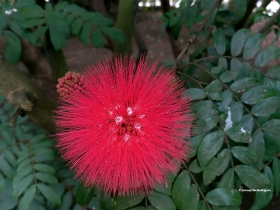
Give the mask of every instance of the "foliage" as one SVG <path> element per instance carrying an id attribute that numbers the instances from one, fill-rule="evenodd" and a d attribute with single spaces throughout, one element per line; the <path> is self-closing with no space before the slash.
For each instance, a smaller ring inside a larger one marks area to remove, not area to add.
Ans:
<path id="1" fill-rule="evenodd" d="M 273 45 L 261 48 L 266 35 L 259 33 L 252 33 L 250 29 L 245 28 L 235 31 L 234 25 L 244 17 L 246 10 L 238 10 L 246 1 L 233 0 L 233 9 L 222 8 L 215 11 L 203 30 L 199 32 L 199 38 L 207 38 L 206 42 L 193 51 L 178 69 L 178 73 L 188 88 L 185 93 L 192 98 L 192 109 L 196 117 L 193 136 L 190 140 L 192 151 L 187 162 L 177 174 L 170 174 L 165 186 L 158 186 L 149 195 L 137 195 L 130 197 L 110 197 L 97 190 L 85 187 L 74 178 L 73 174 L 60 159 L 52 142 L 45 131 L 32 124 L 26 117 L 20 119 L 15 128 L 10 128 L 8 122 L 14 111 L 4 98 L 0 97 L 0 129 L 1 133 L 0 148 L 0 209 L 81 209 L 85 207 L 104 210 L 111 209 L 151 210 L 228 209 L 239 209 L 247 200 L 245 190 L 250 190 L 255 197 L 250 209 L 263 209 L 280 191 L 280 145 L 279 141 L 280 129 L 280 66 L 268 66 L 280 56 L 280 49 Z M 49 31 L 53 46 L 57 49 L 61 49 L 70 33 L 79 36 L 83 43 L 88 44 L 91 28 L 95 27 L 92 44 L 97 47 L 105 45 L 102 33 L 116 40 L 122 41 L 122 33 L 112 27 L 114 22 L 96 13 L 88 12 L 74 5 L 62 1 L 53 8 L 48 4 L 45 9 L 40 8 L 32 1 L 20 1 L 13 5 L 1 3 L 0 30 L 7 38 L 5 57 L 15 63 L 20 57 L 20 43 L 18 36 L 25 38 L 35 45 L 41 45 L 40 38 Z M 190 1 L 185 1 L 178 10 L 171 10 L 165 17 L 164 27 L 171 27 L 174 38 L 178 37 L 182 26 L 191 27 L 205 18 L 203 11 L 210 11 L 216 1 L 201 0 L 192 5 Z M 17 9 L 8 16 L 4 11 L 11 11 Z M 191 30 L 190 36 L 197 32 Z"/>
<path id="2" fill-rule="evenodd" d="M 71 34 L 79 37 L 82 43 L 87 44 L 91 43 L 94 47 L 104 47 L 105 43 L 105 39 L 104 36 L 107 36 L 114 40 L 122 42 L 124 38 L 122 32 L 118 29 L 113 27 L 115 22 L 105 17 L 101 13 L 90 12 L 74 4 L 70 4 L 66 1 L 61 1 L 53 7 L 50 3 L 46 3 L 44 9 L 35 3 L 35 0 L 23 0 L 13 3 L 2 0 L 0 6 L 0 17 L 1 21 L 0 26 L 0 35 L 2 34 L 7 38 L 5 54 L 5 58 L 11 62 L 16 63 L 19 61 L 21 53 L 21 44 L 20 37 L 27 40 L 31 43 L 37 46 L 43 46 L 45 37 L 48 33 L 49 34 L 51 42 L 55 50 L 58 50 L 65 46 L 67 40 Z"/>

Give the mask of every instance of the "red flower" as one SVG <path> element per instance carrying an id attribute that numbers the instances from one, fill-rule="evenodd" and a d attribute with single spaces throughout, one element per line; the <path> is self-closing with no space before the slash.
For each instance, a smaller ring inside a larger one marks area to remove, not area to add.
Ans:
<path id="1" fill-rule="evenodd" d="M 58 139 L 57 146 L 62 156 L 76 172 L 76 176 L 80 177 L 86 185 L 92 185 L 109 193 L 124 195 L 125 194 L 146 193 L 156 185 L 164 183 L 169 172 L 177 173 L 182 162 L 187 160 L 189 149 L 188 144 L 183 138 L 189 138 L 192 118 L 190 113 L 188 96 L 183 96 L 184 89 L 181 82 L 177 80 L 174 71 L 160 67 L 155 63 L 151 64 L 142 59 L 137 66 L 133 59 L 127 57 L 123 59 L 115 58 L 113 62 L 100 63 L 87 69 L 80 77 L 84 88 L 72 88 L 68 97 L 61 99 L 62 103 L 56 112 L 55 122 L 60 131 L 57 135 Z M 67 79 L 75 81 L 71 76 Z"/>

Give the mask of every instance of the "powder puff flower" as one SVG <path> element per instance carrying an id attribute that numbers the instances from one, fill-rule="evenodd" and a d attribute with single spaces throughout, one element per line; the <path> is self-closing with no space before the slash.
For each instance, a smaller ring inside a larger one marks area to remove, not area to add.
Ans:
<path id="1" fill-rule="evenodd" d="M 143 59 L 138 64 L 131 58 L 116 58 L 111 62 L 107 61 L 87 68 L 85 72 L 81 74 L 68 73 L 64 79 L 60 79 L 57 89 L 62 94 L 61 103 L 56 112 L 55 121 L 58 131 L 57 137 L 58 141 L 57 146 L 64 159 L 87 186 L 93 186 L 109 194 L 116 194 L 123 195 L 127 194 L 146 193 L 157 185 L 165 183 L 169 172 L 177 173 L 182 162 L 188 160 L 189 146 L 185 139 L 190 136 L 192 117 L 190 113 L 190 100 L 183 94 L 184 90 L 183 85 L 177 78 L 173 70 L 164 68 L 155 63 L 150 63 Z"/>

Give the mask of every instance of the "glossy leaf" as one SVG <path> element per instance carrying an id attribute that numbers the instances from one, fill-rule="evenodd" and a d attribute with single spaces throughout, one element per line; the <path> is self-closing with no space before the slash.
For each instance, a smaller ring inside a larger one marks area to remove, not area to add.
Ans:
<path id="1" fill-rule="evenodd" d="M 255 66 L 259 67 L 263 67 L 267 65 L 269 63 L 277 59 L 280 55 L 280 49 L 278 47 L 271 45 L 270 45 L 261 50 L 256 57 L 255 62 Z"/>
<path id="2" fill-rule="evenodd" d="M 149 194 L 148 197 L 148 199 L 153 206 L 157 208 L 155 209 L 162 210 L 176 210 L 176 209 L 175 205 L 170 197 L 166 195 L 160 193 L 154 192 L 153 194 Z"/>
<path id="3" fill-rule="evenodd" d="M 192 138 L 189 140 L 188 140 L 190 143 L 190 147 L 191 151 L 189 155 L 189 158 L 191 158 L 195 156 L 197 152 L 197 148 L 200 143 L 204 137 L 203 135 L 196 135 L 196 136 Z"/>
<path id="4" fill-rule="evenodd" d="M 44 196 L 45 198 L 54 204 L 60 205 L 61 204 L 61 200 L 59 195 L 51 188 L 50 187 L 45 185 L 46 184 L 39 183 L 37 186 L 40 191 Z"/>
<path id="5" fill-rule="evenodd" d="M 243 94 L 241 98 L 242 102 L 246 103 L 247 104 L 253 105 L 261 101 L 265 98 L 268 93 L 267 92 L 267 88 L 264 87 L 266 86 L 260 85 L 259 85 L 252 88 Z"/>
<path id="6" fill-rule="evenodd" d="M 205 87 L 205 91 L 209 93 L 213 92 L 217 92 L 222 90 L 222 85 L 220 81 L 219 80 L 215 80 L 213 81 L 208 85 Z"/>
<path id="7" fill-rule="evenodd" d="M 275 66 L 270 69 L 269 70 L 266 74 L 268 77 L 275 79 L 280 80 L 280 66 Z"/>
<path id="8" fill-rule="evenodd" d="M 257 157 L 255 152 L 243 146 L 236 146 L 231 148 L 231 151 L 234 157 L 235 157 L 243 163 L 246 164 L 250 165 L 251 164 L 255 161 Z"/>
<path id="9" fill-rule="evenodd" d="M 190 88 L 186 90 L 186 95 L 187 93 L 190 97 L 192 101 L 193 100 L 204 99 L 206 96 L 206 94 L 204 90 L 203 89 L 195 88 Z"/>
<path id="10" fill-rule="evenodd" d="M 192 185 L 187 191 L 186 189 L 186 194 L 185 198 L 182 203 L 182 205 L 180 209 L 183 210 L 196 210 L 197 208 L 198 203 L 199 199 L 199 195 L 197 191 L 197 187 L 194 185 Z"/>
<path id="11" fill-rule="evenodd" d="M 199 165 L 197 159 L 196 159 L 190 164 L 189 169 L 190 171 L 194 173 L 199 173 L 203 170 Z"/>
<path id="12" fill-rule="evenodd" d="M 234 167 L 237 174 L 241 180 L 244 185 L 251 189 L 266 189 L 269 185 L 269 181 L 267 177 L 261 173 L 251 166 L 242 165 L 238 165 Z"/>
<path id="13" fill-rule="evenodd" d="M 190 177 L 187 171 L 185 170 L 183 171 L 182 171 L 175 181 L 173 186 L 172 189 L 172 199 L 177 208 L 181 208 L 182 204 L 185 199 L 185 194 L 188 189 L 189 189 L 190 185 Z"/>
<path id="14" fill-rule="evenodd" d="M 245 44 L 243 51 L 243 56 L 245 60 L 247 60 L 253 58 L 259 50 L 262 44 L 264 37 L 264 35 L 259 33 L 257 33 L 249 36 Z"/>
<path id="15" fill-rule="evenodd" d="M 232 168 L 228 170 L 223 176 L 217 186 L 217 188 L 221 188 L 234 189 L 234 171 Z"/>
<path id="16" fill-rule="evenodd" d="M 236 142 L 244 143 L 248 143 L 252 141 L 250 133 L 243 128 L 239 126 L 234 126 L 232 127 L 228 130 L 226 132 L 229 138 Z"/>
<path id="17" fill-rule="evenodd" d="M 246 40 L 250 33 L 250 29 L 240 29 L 242 30 L 238 30 L 233 36 L 231 40 L 231 48 L 230 46 L 231 51 L 231 55 L 234 56 L 238 56 L 242 51 L 242 49 L 244 45 Z"/>
<path id="18" fill-rule="evenodd" d="M 255 79 L 247 77 L 248 78 L 244 77 L 246 78 L 242 78 L 236 81 L 231 85 L 231 89 L 235 92 L 244 92 L 253 87 L 257 85 L 256 81 L 255 80 Z"/>
<path id="19" fill-rule="evenodd" d="M 252 142 L 248 145 L 249 149 L 253 150 L 255 152 L 257 159 L 257 165 L 260 170 L 262 167 L 262 163 L 264 155 L 265 149 L 265 144 L 263 136 L 263 134 L 260 129 L 257 129 L 254 133 L 252 137 Z"/>
<path id="20" fill-rule="evenodd" d="M 241 203 L 241 196 L 239 192 L 235 190 L 231 190 L 224 188 L 217 188 L 211 191 L 206 194 L 205 199 L 210 203 L 217 206 L 229 206 L 240 205 Z"/>
<path id="21" fill-rule="evenodd" d="M 197 153 L 197 157 L 200 164 L 203 167 L 216 155 L 222 146 L 224 138 L 224 133 L 221 131 L 216 131 L 204 137 L 198 148 Z"/>
<path id="22" fill-rule="evenodd" d="M 225 53 L 226 49 L 226 41 L 224 33 L 222 29 L 220 28 L 218 29 L 214 32 L 213 37 L 214 45 L 219 55 L 223 55 Z"/>
<path id="23" fill-rule="evenodd" d="M 272 119 L 267 122 L 266 122 L 262 125 L 262 129 L 267 133 L 265 134 L 268 134 L 272 136 L 279 136 L 280 134 L 280 119 Z"/>
<path id="24" fill-rule="evenodd" d="M 277 111 L 276 110 L 280 108 L 280 98 L 279 96 L 275 96 L 273 97 L 267 98 L 262 101 L 261 101 L 255 105 L 253 107 L 251 112 L 256 116 L 261 117 L 268 116 L 273 113 Z"/>

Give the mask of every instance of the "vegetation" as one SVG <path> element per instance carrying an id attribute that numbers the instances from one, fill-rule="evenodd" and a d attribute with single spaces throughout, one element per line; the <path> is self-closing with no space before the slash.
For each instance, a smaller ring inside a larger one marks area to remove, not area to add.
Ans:
<path id="1" fill-rule="evenodd" d="M 280 66 L 275 65 L 275 61 L 280 55 L 280 50 L 275 44 L 279 37 L 280 9 L 270 17 L 265 9 L 270 1 L 263 1 L 261 7 L 256 7 L 257 0 L 232 0 L 225 4 L 220 0 L 183 0 L 179 8 L 171 8 L 166 0 L 161 0 L 163 27 L 167 32 L 174 54 L 174 62 L 165 62 L 166 66 L 173 67 L 181 79 L 185 80 L 186 92 L 192 98 L 192 109 L 196 117 L 194 125 L 193 136 L 190 140 L 192 150 L 189 162 L 184 163 L 178 174 L 171 174 L 166 185 L 156 187 L 152 194 L 127 197 L 108 197 L 98 190 L 84 187 L 61 159 L 51 138 L 55 131 L 51 115 L 56 106 L 32 81 L 42 68 L 28 52 L 29 46 L 37 46 L 45 55 L 51 68 L 54 80 L 62 76 L 69 70 L 62 49 L 70 35 L 78 37 L 83 44 L 101 48 L 106 47 L 117 53 L 132 53 L 132 41 L 133 35 L 138 43 L 143 41 L 136 32 L 133 20 L 139 1 L 134 0 L 104 1 L 95 1 L 95 9 L 92 4 L 84 5 L 78 1 L 56 1 L 46 2 L 31 0 L 0 0 L 0 34 L 5 40 L 5 46 L 0 46 L 4 53 L 0 61 L 0 166 L 0 209 L 38 210 L 49 209 L 99 209 L 104 210 L 111 209 L 152 210 L 231 209 L 262 209 L 279 199 L 280 185 Z M 187 44 L 179 46 L 177 40 L 182 28 L 188 28 Z M 29 77 L 14 66 L 21 61 L 26 65 L 29 71 Z M 117 18 L 108 12 L 112 3 L 118 3 L 119 9 Z M 275 33 L 275 38 L 268 46 L 262 47 L 267 34 Z M 264 21 L 257 32 L 252 32 L 250 26 L 259 21 Z M 142 43 L 138 47 L 140 52 L 149 52 Z M 196 42 L 197 48 L 190 53 L 190 48 Z M 125 14 L 132 18 L 128 21 Z"/>

